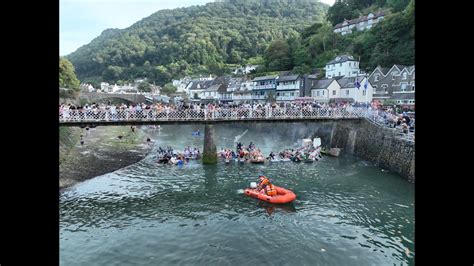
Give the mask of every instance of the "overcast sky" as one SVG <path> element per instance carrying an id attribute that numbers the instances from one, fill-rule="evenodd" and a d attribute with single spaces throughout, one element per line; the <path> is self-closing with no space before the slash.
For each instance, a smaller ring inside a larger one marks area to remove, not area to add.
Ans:
<path id="1" fill-rule="evenodd" d="M 155 12 L 162 9 L 170 9 L 195 5 L 203 5 L 213 0 L 115 0 L 60 0 L 60 55 L 63 56 L 73 52 L 81 46 L 87 44 L 100 34 L 104 30 L 108 28 L 117 28 L 122 29 L 130 26 L 141 19 L 149 16 Z M 336 1 L 334 0 L 319 0 L 322 2 L 331 5 Z"/>

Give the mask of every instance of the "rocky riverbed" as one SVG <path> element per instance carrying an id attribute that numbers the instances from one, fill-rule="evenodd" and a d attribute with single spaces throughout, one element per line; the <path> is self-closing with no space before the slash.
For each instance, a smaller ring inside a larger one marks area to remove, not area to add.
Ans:
<path id="1" fill-rule="evenodd" d="M 146 128 L 137 128 L 134 133 L 129 126 L 105 126 L 103 127 L 89 128 L 89 131 L 84 128 L 70 128 L 61 132 L 63 135 L 60 142 L 59 188 L 62 189 L 91 178 L 108 173 L 127 166 L 137 162 L 144 158 L 152 148 L 152 143 L 147 142 L 147 136 Z"/>

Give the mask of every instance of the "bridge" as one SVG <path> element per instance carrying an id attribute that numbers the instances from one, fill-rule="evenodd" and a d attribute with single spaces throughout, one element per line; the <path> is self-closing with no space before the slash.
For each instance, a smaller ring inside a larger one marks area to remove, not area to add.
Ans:
<path id="1" fill-rule="evenodd" d="M 100 108 L 85 110 L 64 110 L 60 111 L 59 119 L 60 125 L 67 126 L 90 125 L 135 125 L 158 124 L 179 124 L 202 123 L 208 124 L 238 122 L 274 122 L 307 121 L 327 120 L 350 119 L 360 119 L 367 116 L 367 109 L 363 108 L 263 108 L 259 109 L 247 108 L 202 109 L 200 110 L 186 109 L 179 110 L 171 109 L 158 110 L 154 109 L 141 109 L 137 110 L 129 109 L 117 109 L 114 107 L 108 109 Z"/>
<path id="2" fill-rule="evenodd" d="M 79 96 L 80 99 L 84 99 L 88 102 L 97 102 L 106 99 L 120 99 L 125 100 L 134 104 L 146 102 L 148 100 L 147 99 L 146 95 L 141 94 L 129 93 L 106 93 L 86 92 L 82 92 Z"/>
<path id="3" fill-rule="evenodd" d="M 118 109 L 114 106 L 108 107 L 102 107 L 85 110 L 75 110 L 61 109 L 59 115 L 59 126 L 126 125 L 169 124 L 187 124 L 194 123 L 205 124 L 204 141 L 203 163 L 212 164 L 217 163 L 217 153 L 215 143 L 215 132 L 213 124 L 222 123 L 245 122 L 301 122 L 331 120 L 366 119 L 380 126 L 384 126 L 383 123 L 384 118 L 378 114 L 378 110 L 370 111 L 365 108 L 314 108 L 310 107 L 296 108 L 273 108 L 269 107 L 261 108 L 248 108 L 244 107 L 232 108 L 202 109 L 198 110 L 194 109 L 174 109 L 170 108 L 166 109 L 132 109 L 126 108 L 122 109 Z"/>

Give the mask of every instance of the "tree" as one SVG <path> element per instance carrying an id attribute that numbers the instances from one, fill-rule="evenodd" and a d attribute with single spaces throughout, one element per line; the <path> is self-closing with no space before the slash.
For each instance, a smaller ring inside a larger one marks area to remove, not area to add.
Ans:
<path id="1" fill-rule="evenodd" d="M 227 72 L 225 65 L 231 63 L 241 64 L 248 58 L 250 64 L 261 64 L 259 58 L 263 56 L 267 47 L 274 40 L 292 38 L 312 23 L 321 20 L 328 7 L 315 0 L 273 0 L 259 1 L 255 0 L 235 1 L 213 2 L 206 5 L 169 10 L 161 10 L 125 29 L 107 29 L 90 43 L 67 56 L 74 65 L 79 78 L 101 77 L 101 81 L 106 79 L 110 81 L 129 80 L 145 76 L 161 86 L 178 76 L 198 74 L 207 74 L 211 71 L 217 74 Z M 158 69 L 157 65 L 166 69 Z"/>
<path id="2" fill-rule="evenodd" d="M 80 91 L 79 90 L 80 83 L 75 74 L 75 70 L 74 67 L 70 61 L 65 58 L 61 57 L 60 56 L 59 65 L 59 87 L 62 88 L 66 88 L 71 89 L 76 91 Z"/>
<path id="3" fill-rule="evenodd" d="M 275 70 L 287 70 L 291 69 L 290 48 L 286 40 L 278 39 L 271 43 L 267 49 L 264 56 L 265 60 L 265 64 L 270 71 Z"/>
<path id="4" fill-rule="evenodd" d="M 123 71 L 122 67 L 116 66 L 108 66 L 104 71 L 102 74 L 103 77 L 106 81 L 111 82 L 115 82 L 120 79 L 121 75 L 122 75 Z"/>
<path id="5" fill-rule="evenodd" d="M 161 91 L 161 94 L 168 95 L 168 96 L 176 92 L 177 90 L 177 88 L 176 87 L 171 84 L 173 83 L 169 83 L 165 84 Z"/>
<path id="6" fill-rule="evenodd" d="M 346 19 L 348 20 L 354 18 L 358 16 L 358 13 L 350 7 L 347 3 L 340 0 L 337 0 L 328 10 L 327 14 L 327 18 L 332 24 L 334 26 L 339 23 L 341 23 Z"/>
<path id="7" fill-rule="evenodd" d="M 145 92 L 151 92 L 151 88 L 150 84 L 146 82 L 141 82 L 143 83 L 140 83 L 138 87 L 138 91 Z"/>
<path id="8" fill-rule="evenodd" d="M 409 4 L 410 0 L 387 0 L 387 5 L 393 9 L 393 11 L 398 12 L 404 10 L 407 6 Z"/>

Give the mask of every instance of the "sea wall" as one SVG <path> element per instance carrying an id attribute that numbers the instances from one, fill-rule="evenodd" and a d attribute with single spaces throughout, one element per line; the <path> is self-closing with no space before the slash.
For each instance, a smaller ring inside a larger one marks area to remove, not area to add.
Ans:
<path id="1" fill-rule="evenodd" d="M 391 170 L 407 178 L 410 182 L 415 182 L 415 145 L 414 141 L 401 137 L 399 131 L 392 129 L 376 125 L 364 119 L 363 120 L 341 121 L 334 122 L 331 131 L 329 146 L 334 147 L 342 148 L 342 152 L 352 154 L 372 162 L 383 168 Z"/>

